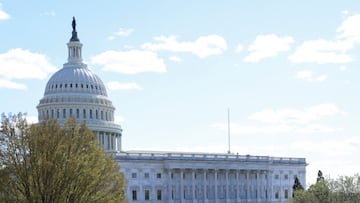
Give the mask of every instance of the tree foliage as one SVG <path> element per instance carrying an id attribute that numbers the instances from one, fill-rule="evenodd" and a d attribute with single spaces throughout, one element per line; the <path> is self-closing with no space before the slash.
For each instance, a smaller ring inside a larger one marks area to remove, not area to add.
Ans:
<path id="1" fill-rule="evenodd" d="M 20 202 L 55 202 L 53 203 L 75 202 L 79 203 L 86 202 L 126 202 L 125 191 L 125 179 L 123 175 L 119 170 L 119 166 L 111 155 L 106 154 L 96 141 L 94 133 L 87 128 L 85 124 L 78 125 L 75 119 L 70 119 L 61 127 L 56 120 L 49 119 L 39 124 L 29 126 L 22 114 L 12 116 L 2 116 L 0 139 L 0 202 L 7 202 L 11 201 Z"/>
<path id="2" fill-rule="evenodd" d="M 360 178 L 358 174 L 353 176 L 341 176 L 337 179 L 333 179 L 327 178 L 318 180 L 315 184 L 311 185 L 307 190 L 300 190 L 295 192 L 294 197 L 290 202 L 295 203 L 356 203 L 360 202 Z"/>

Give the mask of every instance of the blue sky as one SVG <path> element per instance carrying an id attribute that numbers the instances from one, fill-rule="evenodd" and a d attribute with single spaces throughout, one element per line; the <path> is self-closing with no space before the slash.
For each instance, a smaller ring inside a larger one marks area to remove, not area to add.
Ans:
<path id="1" fill-rule="evenodd" d="M 128 150 L 149 150 L 219 152 L 227 152 L 227 109 L 230 108 L 231 132 L 231 152 L 242 154 L 297 157 L 305 157 L 308 163 L 307 172 L 308 183 L 314 182 L 319 168 L 328 176 L 349 175 L 359 172 L 360 164 L 360 124 L 359 72 L 360 44 L 360 4 L 355 1 L 207 1 L 70 1 L 0 1 L 0 112 L 27 112 L 29 119 L 35 122 L 37 115 L 36 106 L 43 95 L 46 83 L 50 76 L 67 61 L 67 43 L 71 36 L 71 17 L 76 16 L 78 36 L 83 44 L 83 56 L 90 69 L 100 76 L 107 87 L 109 96 L 116 108 L 116 122 L 123 124 L 123 149 Z"/>

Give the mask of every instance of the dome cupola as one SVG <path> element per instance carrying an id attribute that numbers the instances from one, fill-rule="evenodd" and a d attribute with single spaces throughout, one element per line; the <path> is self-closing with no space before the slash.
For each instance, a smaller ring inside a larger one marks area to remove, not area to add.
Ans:
<path id="1" fill-rule="evenodd" d="M 82 58 L 82 44 L 77 35 L 75 18 L 73 16 L 72 27 L 72 36 L 67 44 L 68 50 L 68 59 L 61 69 L 52 75 L 46 85 L 44 95 L 37 107 L 38 111 L 38 120 L 40 122 L 47 118 L 56 118 L 62 125 L 68 117 L 75 117 L 79 123 L 86 122 L 87 126 L 97 134 L 99 141 L 103 146 L 106 151 L 121 151 L 121 136 L 122 130 L 120 125 L 114 123 L 114 113 L 115 109 L 110 100 L 108 99 L 106 89 L 101 79 L 87 67 Z"/>

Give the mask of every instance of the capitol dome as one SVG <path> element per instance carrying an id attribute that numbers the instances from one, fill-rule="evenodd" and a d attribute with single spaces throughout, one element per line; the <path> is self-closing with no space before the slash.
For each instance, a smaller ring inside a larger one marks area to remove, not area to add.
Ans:
<path id="1" fill-rule="evenodd" d="M 83 63 L 82 56 L 82 44 L 77 36 L 76 26 L 74 18 L 72 36 L 68 44 L 68 61 L 64 64 L 62 69 L 53 74 L 47 83 L 44 95 L 37 107 L 39 123 L 47 118 L 56 118 L 62 126 L 67 118 L 73 117 L 77 119 L 79 123 L 85 122 L 89 128 L 96 133 L 99 141 L 106 151 L 111 152 L 116 152 L 121 151 L 121 138 L 122 130 L 120 125 L 114 123 L 114 113 L 115 109 L 107 95 L 106 89 L 102 80 Z"/>

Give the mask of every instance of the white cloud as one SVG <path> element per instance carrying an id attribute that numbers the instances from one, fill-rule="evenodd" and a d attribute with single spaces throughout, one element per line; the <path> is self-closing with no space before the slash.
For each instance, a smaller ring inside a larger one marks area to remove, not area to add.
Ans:
<path id="1" fill-rule="evenodd" d="M 134 74 L 146 72 L 157 72 L 161 73 L 166 72 L 166 68 L 164 63 L 162 59 L 158 58 L 158 57 L 154 52 L 148 51 L 140 51 L 134 50 L 122 52 L 123 51 L 114 51 L 110 50 L 97 55 L 91 58 L 91 63 L 96 64 L 103 66 L 102 70 L 106 71 L 123 73 L 128 74 Z"/>
<path id="2" fill-rule="evenodd" d="M 56 14 L 54 10 L 50 10 L 52 11 L 47 11 L 40 14 L 43 16 L 49 16 L 53 17 L 57 15 Z"/>
<path id="3" fill-rule="evenodd" d="M 176 62 L 180 62 L 183 60 L 179 57 L 175 56 L 171 56 L 170 55 L 169 60 Z"/>
<path id="4" fill-rule="evenodd" d="M 114 122 L 118 124 L 123 124 L 121 123 L 125 122 L 125 118 L 121 116 L 115 115 L 114 120 Z"/>
<path id="5" fill-rule="evenodd" d="M 28 116 L 27 114 L 26 119 L 29 124 L 33 124 L 38 123 L 38 117 L 36 116 Z"/>
<path id="6" fill-rule="evenodd" d="M 243 51 L 244 50 L 244 46 L 241 44 L 240 44 L 236 47 L 235 52 L 238 53 L 239 53 Z"/>
<path id="7" fill-rule="evenodd" d="M 50 74 L 56 71 L 57 69 L 56 67 L 50 64 L 46 56 L 42 54 L 29 52 L 31 51 L 16 48 L 18 49 L 13 49 L 7 52 L 0 55 L 0 77 L 7 79 L 44 79 Z"/>
<path id="8" fill-rule="evenodd" d="M 347 71 L 348 70 L 347 66 L 343 66 L 345 65 L 341 66 L 340 66 L 339 70 L 340 68 L 340 71 Z"/>
<path id="9" fill-rule="evenodd" d="M 348 41 L 329 41 L 321 39 L 319 40 L 306 41 L 296 49 L 295 53 L 288 57 L 289 60 L 294 63 L 316 63 L 320 64 L 329 63 L 347 63 L 352 61 L 352 58 L 345 52 L 353 47 L 352 43 Z"/>
<path id="10" fill-rule="evenodd" d="M 275 110 L 273 109 L 265 109 L 259 112 L 253 114 L 248 117 L 249 119 L 266 123 L 307 123 L 318 120 L 328 117 L 337 115 L 346 113 L 342 112 L 335 104 L 328 103 L 330 104 L 321 104 L 301 109 L 287 108 Z"/>
<path id="11" fill-rule="evenodd" d="M 225 51 L 227 47 L 226 42 L 224 38 L 218 35 L 209 35 L 200 37 L 193 42 L 178 42 L 175 36 L 163 36 L 155 37 L 154 40 L 160 43 L 146 43 L 142 45 L 143 49 L 154 51 L 158 51 L 165 50 L 175 52 L 189 52 L 201 58 L 204 58 L 213 55 L 217 55 L 221 54 Z"/>
<path id="12" fill-rule="evenodd" d="M 340 27 L 337 28 L 337 32 L 339 33 L 338 38 L 344 40 L 351 40 L 349 41 L 360 43 L 360 26 L 359 28 L 360 20 L 360 14 L 356 15 L 354 15 L 350 16 L 344 20 L 340 26 Z"/>
<path id="13" fill-rule="evenodd" d="M 128 28 L 119 28 L 118 31 L 114 32 L 113 35 L 108 36 L 109 41 L 110 40 L 113 40 L 117 37 L 115 36 L 120 36 L 125 37 L 131 35 L 134 31 L 134 29 Z"/>
<path id="14" fill-rule="evenodd" d="M 305 70 L 297 72 L 296 77 L 298 79 L 304 80 L 308 82 L 321 82 L 326 80 L 327 79 L 327 75 L 324 74 L 317 77 L 315 77 L 313 76 L 313 72 L 310 70 Z"/>
<path id="15" fill-rule="evenodd" d="M 10 19 L 10 15 L 3 10 L 2 10 L 1 6 L 2 6 L 0 2 L 0 20 L 5 20 Z"/>
<path id="16" fill-rule="evenodd" d="M 278 36 L 274 34 L 271 34 L 267 35 L 258 35 L 253 43 L 249 45 L 248 50 L 250 54 L 244 58 L 245 62 L 259 62 L 261 59 L 273 57 L 277 55 L 281 52 L 289 51 L 291 49 L 290 44 L 294 42 L 293 38 L 288 36 L 284 37 L 278 37 Z"/>
<path id="17" fill-rule="evenodd" d="M 141 87 L 137 84 L 133 82 L 131 83 L 121 83 L 117 81 L 112 81 L 107 83 L 107 88 L 110 90 L 140 90 L 143 88 Z"/>
<path id="18" fill-rule="evenodd" d="M 306 134 L 313 133 L 329 133 L 339 131 L 343 130 L 342 129 L 313 122 L 337 115 L 346 115 L 346 113 L 339 110 L 337 106 L 333 104 L 319 104 L 321 105 L 312 106 L 307 108 L 301 109 L 296 109 L 286 108 L 277 110 L 269 109 L 265 109 L 261 111 L 251 114 L 247 119 L 263 123 L 260 124 L 244 125 L 236 123 L 231 123 L 231 133 L 236 134 L 271 134 L 294 133 Z M 227 131 L 228 127 L 228 123 L 215 123 L 209 126 L 223 131 Z"/>
<path id="19" fill-rule="evenodd" d="M 8 80 L 4 79 L 0 79 L 0 88 L 12 89 L 23 90 L 27 89 L 26 85 L 18 83 Z"/>
<path id="20" fill-rule="evenodd" d="M 114 34 L 118 36 L 128 36 L 133 33 L 134 29 L 130 28 L 131 29 L 125 28 L 118 28 L 120 29 L 116 32 Z"/>

